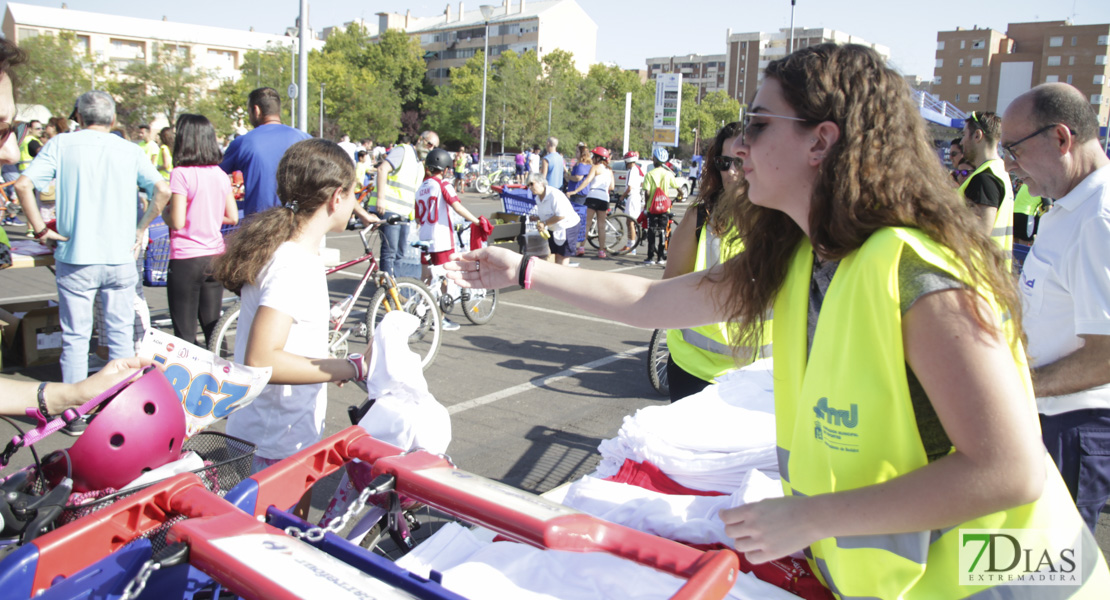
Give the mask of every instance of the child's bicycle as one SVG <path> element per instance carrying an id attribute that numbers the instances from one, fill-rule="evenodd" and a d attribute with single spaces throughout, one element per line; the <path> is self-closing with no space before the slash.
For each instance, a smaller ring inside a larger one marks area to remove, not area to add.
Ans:
<path id="1" fill-rule="evenodd" d="M 353 294 L 333 304 L 330 313 L 328 349 L 330 358 L 343 358 L 349 353 L 349 339 L 352 333 L 367 340 L 386 313 L 395 310 L 403 310 L 420 318 L 420 325 L 409 339 L 409 348 L 421 357 L 421 365 L 425 370 L 431 364 L 439 348 L 442 328 L 442 317 L 436 307 L 435 297 L 422 281 L 406 277 L 396 278 L 379 269 L 379 264 L 370 248 L 369 237 L 384 221 L 358 231 L 366 252 L 362 256 L 326 270 L 326 276 L 367 262 L 367 268 Z M 234 353 L 238 321 L 241 305 L 237 300 L 228 307 L 217 324 L 208 346 L 209 351 L 229 360 Z M 364 320 L 352 327 L 345 328 L 347 320 L 366 286 L 372 280 L 376 287 Z"/>
<path id="2" fill-rule="evenodd" d="M 633 254 L 642 239 L 642 227 L 635 219 L 623 212 L 625 208 L 625 199 L 617 199 L 610 203 L 606 219 L 606 250 L 613 255 Z M 594 248 L 599 248 L 598 233 L 596 223 L 591 223 L 586 235 L 587 242 Z"/>
<path id="3" fill-rule="evenodd" d="M 491 290 L 472 288 L 461 288 L 452 280 L 446 276 L 442 268 L 431 267 L 430 281 L 426 284 L 430 291 L 438 300 L 438 307 L 444 315 L 451 312 L 455 304 L 460 304 L 467 319 L 476 326 L 488 323 L 496 310 L 498 302 L 498 289 Z M 464 234 L 468 237 L 471 225 L 467 223 L 456 227 L 455 231 L 462 251 L 466 251 L 470 247 Z M 426 254 L 429 250 L 429 243 L 420 240 L 411 242 L 412 246 L 419 249 Z"/>
<path id="4" fill-rule="evenodd" d="M 498 167 L 497 169 L 489 173 L 478 176 L 474 183 L 475 190 L 482 194 L 487 195 L 491 194 L 494 185 L 504 186 L 512 182 L 512 175 L 506 171 L 505 167 Z"/>
<path id="5" fill-rule="evenodd" d="M 667 343 L 667 329 L 655 329 L 652 334 L 649 345 L 649 351 L 646 358 L 647 362 L 647 371 L 650 382 L 657 393 L 665 396 L 669 395 L 669 385 L 667 369 L 669 358 L 669 351 Z"/>

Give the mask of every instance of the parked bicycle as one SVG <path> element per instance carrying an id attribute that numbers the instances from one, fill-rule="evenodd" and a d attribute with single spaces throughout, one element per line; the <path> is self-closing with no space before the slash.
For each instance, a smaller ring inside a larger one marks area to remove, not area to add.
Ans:
<path id="1" fill-rule="evenodd" d="M 612 254 L 617 255 L 633 253 L 640 244 L 642 239 L 642 227 L 635 219 L 624 213 L 625 204 L 623 198 L 610 203 L 606 218 L 606 251 Z M 594 249 L 599 247 L 596 223 L 591 223 L 586 236 L 587 241 Z"/>
<path id="2" fill-rule="evenodd" d="M 366 262 L 367 268 L 353 293 L 332 305 L 330 315 L 328 351 L 331 358 L 343 358 L 348 354 L 351 335 L 367 340 L 386 313 L 395 310 L 402 310 L 418 317 L 421 323 L 408 339 L 409 348 L 420 356 L 422 368 L 427 369 L 438 351 L 442 329 L 441 316 L 436 307 L 436 300 L 425 284 L 417 279 L 405 277 L 396 278 L 379 269 L 379 264 L 371 249 L 369 239 L 382 223 L 376 223 L 358 232 L 365 251 L 364 255 L 326 270 L 327 276 Z M 230 358 L 234 353 L 237 324 L 240 312 L 240 302 L 236 301 L 225 310 L 215 329 L 213 337 L 208 344 L 209 350 L 224 358 Z M 352 327 L 346 327 L 347 321 L 367 285 L 372 280 L 376 287 L 364 319 Z M 390 223 L 400 221 L 394 218 Z"/>
<path id="3" fill-rule="evenodd" d="M 512 182 L 512 174 L 503 167 L 498 167 L 497 169 L 485 174 L 478 176 L 474 184 L 476 191 L 486 195 L 491 194 L 493 185 L 503 186 Z"/>

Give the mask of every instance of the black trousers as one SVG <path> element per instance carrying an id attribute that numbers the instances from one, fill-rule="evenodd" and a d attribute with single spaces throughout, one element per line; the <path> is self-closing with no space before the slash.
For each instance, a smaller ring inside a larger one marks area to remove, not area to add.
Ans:
<path id="1" fill-rule="evenodd" d="M 196 344 L 198 321 L 204 333 L 206 343 L 210 341 L 215 326 L 220 317 L 223 286 L 210 275 L 210 265 L 215 255 L 185 259 L 170 259 L 167 279 L 167 296 L 174 335 L 192 344 Z"/>
<path id="2" fill-rule="evenodd" d="M 673 361 L 673 357 L 668 356 L 667 371 L 669 392 L 672 403 L 683 398 L 697 393 L 701 391 L 711 383 L 691 374 L 678 365 Z"/>
<path id="3" fill-rule="evenodd" d="M 648 224 L 647 232 L 648 248 L 648 252 L 647 259 L 667 260 L 665 242 L 666 228 L 668 221 L 669 215 L 665 213 L 663 214 L 648 214 L 647 218 Z"/>

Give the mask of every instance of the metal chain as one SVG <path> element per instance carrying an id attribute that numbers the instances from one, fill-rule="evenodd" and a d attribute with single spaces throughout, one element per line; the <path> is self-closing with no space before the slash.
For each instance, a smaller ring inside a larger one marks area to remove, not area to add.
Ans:
<path id="1" fill-rule="evenodd" d="M 137 575 L 126 586 L 121 597 L 122 600 L 132 600 L 138 597 L 144 589 L 149 578 L 153 573 L 161 568 L 162 564 L 153 560 L 147 560 L 144 564 Z"/>
<path id="2" fill-rule="evenodd" d="M 364 488 L 358 497 L 347 509 L 342 515 L 335 517 L 323 527 L 312 527 L 303 531 L 295 526 L 289 526 L 284 530 L 288 535 L 299 539 L 303 538 L 311 542 L 318 542 L 322 540 L 327 532 L 338 533 L 345 528 L 351 519 L 361 514 L 365 508 L 372 491 L 370 486 Z"/>

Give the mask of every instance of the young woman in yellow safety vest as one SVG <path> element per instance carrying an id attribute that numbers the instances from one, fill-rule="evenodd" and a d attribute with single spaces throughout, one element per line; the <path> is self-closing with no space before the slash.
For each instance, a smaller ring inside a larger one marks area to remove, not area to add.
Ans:
<path id="1" fill-rule="evenodd" d="M 1021 306 L 1000 248 L 979 227 L 973 214 L 950 189 L 904 79 L 872 49 L 857 45 L 822 44 L 804 48 L 769 64 L 734 148 L 747 183 L 746 201 L 735 202 L 734 224 L 745 249 L 723 265 L 664 281 L 564 267 L 491 247 L 462 255 L 448 267 L 460 284 L 489 289 L 518 283 L 610 319 L 646 328 L 682 328 L 729 320 L 742 324 L 739 342 L 753 347 L 773 309 L 773 359 L 779 468 L 785 496 L 727 509 L 720 515 L 737 549 L 757 563 L 802 551 L 823 583 L 840 598 L 1102 597 L 1110 586 L 1110 571 L 1041 442 L 1029 373 L 1021 340 Z M 1013 536 L 1034 559 L 1003 563 L 1000 549 L 992 565 L 1012 576 L 1057 578 L 1033 589 L 986 569 L 974 552 L 1002 534 Z"/>

